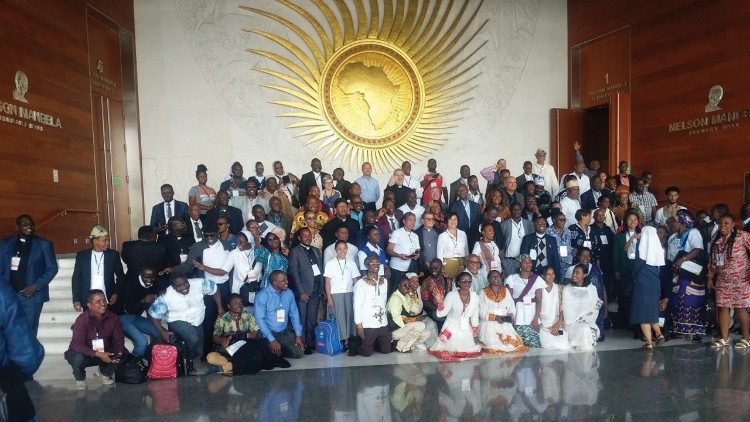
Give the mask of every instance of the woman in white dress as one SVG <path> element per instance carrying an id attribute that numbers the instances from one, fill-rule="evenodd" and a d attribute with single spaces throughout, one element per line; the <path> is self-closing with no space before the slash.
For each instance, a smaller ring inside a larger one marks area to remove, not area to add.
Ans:
<path id="1" fill-rule="evenodd" d="M 561 307 L 561 300 L 562 288 L 555 281 L 556 274 L 555 269 L 551 267 L 547 267 L 542 273 L 547 288 L 542 289 L 540 319 L 540 332 L 539 337 L 542 348 L 561 350 L 568 350 L 570 347 L 567 333 L 563 329 L 565 325 Z"/>
<path id="2" fill-rule="evenodd" d="M 489 286 L 482 290 L 479 295 L 480 341 L 484 345 L 483 352 L 494 354 L 512 352 L 528 352 L 528 348 L 513 327 L 512 323 L 515 310 L 515 304 L 509 290 L 503 284 L 501 273 L 495 269 L 488 274 Z"/>
<path id="3" fill-rule="evenodd" d="M 476 338 L 479 333 L 479 298 L 471 289 L 471 275 L 463 271 L 457 276 L 459 288 L 448 293 L 444 298 L 436 297 L 438 303 L 437 316 L 446 318 L 438 339 L 428 352 L 440 359 L 449 360 L 459 360 L 465 358 L 481 357 L 481 346 L 477 344 Z"/>
<path id="4" fill-rule="evenodd" d="M 464 266 L 466 257 L 469 253 L 466 233 L 458 228 L 458 217 L 456 213 L 451 212 L 446 217 L 447 225 L 447 229 L 438 236 L 437 243 L 436 258 L 440 259 L 443 263 L 445 273 L 448 278 L 455 278 Z"/>
<path id="5" fill-rule="evenodd" d="M 480 240 L 475 243 L 472 253 L 480 257 L 481 267 L 487 272 L 494 270 L 502 271 L 501 266 L 501 258 L 499 255 L 499 249 L 494 240 L 494 228 L 492 224 L 484 224 L 482 227 L 482 235 Z"/>
<path id="6" fill-rule="evenodd" d="M 587 267 L 579 264 L 574 268 L 572 276 L 572 283 L 563 289 L 562 301 L 563 315 L 571 348 L 578 350 L 594 350 L 600 333 L 596 321 L 599 309 L 602 303 L 597 294 L 596 288 L 592 285 L 588 284 L 585 276 Z"/>

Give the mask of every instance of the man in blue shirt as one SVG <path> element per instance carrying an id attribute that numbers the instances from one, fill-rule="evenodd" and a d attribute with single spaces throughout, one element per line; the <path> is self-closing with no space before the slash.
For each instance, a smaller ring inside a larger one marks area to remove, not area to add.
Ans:
<path id="1" fill-rule="evenodd" d="M 284 357 L 298 359 L 303 356 L 304 344 L 302 337 L 302 327 L 294 295 L 288 288 L 289 283 L 286 273 L 280 270 L 275 270 L 270 275 L 271 284 L 256 295 L 254 306 L 254 315 L 264 339 L 268 341 L 271 352 Z"/>
<path id="2" fill-rule="evenodd" d="M 0 283 L 0 392 L 7 394 L 6 399 L 8 407 L 8 414 L 9 420 L 31 420 L 35 415 L 33 404 L 30 399 L 24 383 L 24 378 L 28 379 L 39 367 L 44 357 L 44 350 L 31 330 L 30 325 L 19 302 L 18 294 L 6 283 Z"/>
<path id="3" fill-rule="evenodd" d="M 380 197 L 379 181 L 371 176 L 372 172 L 372 167 L 370 163 L 366 162 L 362 166 L 362 171 L 363 175 L 354 181 L 361 187 L 361 197 L 365 210 L 376 210 L 376 204 Z"/>

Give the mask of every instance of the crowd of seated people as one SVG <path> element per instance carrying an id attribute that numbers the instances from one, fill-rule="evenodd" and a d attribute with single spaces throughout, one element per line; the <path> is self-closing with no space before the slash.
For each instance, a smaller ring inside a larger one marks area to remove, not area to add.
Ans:
<path id="1" fill-rule="evenodd" d="M 678 186 L 664 188 L 665 205 L 659 206 L 650 171 L 640 178 L 633 177 L 626 162 L 620 163 L 617 174 L 608 175 L 595 160 L 587 167 L 576 143 L 576 166 L 558 179 L 541 148 L 515 177 L 503 159 L 479 172 L 488 184 L 483 194 L 468 165 L 461 166 L 457 179 L 451 183 L 430 158 L 425 175 L 416 178 L 408 161 L 395 171 L 382 191 L 368 162 L 362 166 L 362 175 L 349 183 L 340 167 L 328 175 L 317 158 L 311 161 L 311 170 L 297 178 L 276 161 L 271 175 L 263 175 L 263 163 L 255 163 L 256 175 L 245 180 L 242 165 L 236 161 L 218 191 L 209 186 L 206 166 L 197 166 L 197 185 L 189 190 L 186 203 L 178 201 L 170 184 L 161 186 L 162 202 L 153 206 L 150 224 L 138 230 L 138 239 L 122 245 L 122 255 L 110 248 L 108 230 L 98 225 L 91 230 L 91 248 L 77 253 L 72 283 L 72 302 L 79 313 L 67 357 L 79 387 L 85 389 L 85 367 L 99 365 L 96 377 L 111 382 L 112 367 L 127 353 L 147 360 L 149 344 L 184 342 L 190 372 L 250 373 L 290 365 L 286 359 L 299 359 L 316 351 L 315 327 L 323 320 L 335 319 L 342 347 L 350 355 L 369 356 L 376 352 L 424 352 L 449 360 L 538 348 L 594 350 L 610 327 L 628 328 L 649 349 L 673 337 L 700 343 L 713 322 L 718 332 L 714 347 L 729 347 L 730 310 L 735 310 L 742 337 L 734 347 L 750 348 L 747 308 L 750 304 L 748 251 L 750 247 L 750 206 L 745 205 L 737 219 L 720 203 L 703 217 L 681 205 Z M 13 271 L 2 273 L 21 294 L 31 293 Z M 705 311 L 707 291 L 715 292 L 717 312 L 708 318 Z M 30 260 L 27 250 L 15 243 L 22 266 Z M 133 341 L 133 351 L 124 350 L 124 336 Z M 28 235 L 28 220 L 18 230 Z"/>

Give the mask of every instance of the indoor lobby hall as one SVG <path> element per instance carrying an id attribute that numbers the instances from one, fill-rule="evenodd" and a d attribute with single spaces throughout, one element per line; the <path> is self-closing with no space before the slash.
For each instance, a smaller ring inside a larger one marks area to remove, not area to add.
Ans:
<path id="1" fill-rule="evenodd" d="M 374 355 L 370 358 L 315 355 L 292 361 L 292 368 L 260 372 L 254 375 L 227 377 L 218 374 L 156 381 L 138 385 L 118 384 L 107 386 L 91 380 L 87 391 L 75 391 L 69 377 L 69 368 L 55 365 L 63 359 L 52 355 L 35 381 L 27 383 L 41 421 L 163 420 L 188 421 L 443 421 L 504 421 L 537 420 L 549 421 L 622 420 L 645 421 L 747 420 L 750 416 L 747 399 L 750 389 L 750 353 L 746 350 L 724 349 L 720 351 L 681 340 L 669 341 L 647 352 L 639 348 L 642 343 L 615 329 L 595 352 L 560 352 L 536 349 L 526 354 L 511 354 L 452 362 L 439 361 L 425 353 Z"/>

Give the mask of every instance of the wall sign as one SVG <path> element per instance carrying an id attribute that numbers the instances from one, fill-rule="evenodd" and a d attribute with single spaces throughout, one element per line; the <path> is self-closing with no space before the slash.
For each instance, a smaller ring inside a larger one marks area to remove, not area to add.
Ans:
<path id="1" fill-rule="evenodd" d="M 20 70 L 16 72 L 14 79 L 14 88 L 12 92 L 13 101 L 0 99 L 0 122 L 7 123 L 34 130 L 44 132 L 47 127 L 61 128 L 61 120 L 54 116 L 32 109 L 25 105 L 30 103 L 26 97 L 29 87 L 29 81 L 27 75 Z"/>
<path id="2" fill-rule="evenodd" d="M 700 116 L 680 121 L 673 122 L 668 124 L 668 133 L 678 133 L 687 132 L 688 135 L 695 135 L 731 129 L 739 127 L 741 121 L 750 118 L 750 109 L 746 109 L 716 113 L 714 112 L 723 111 L 719 105 L 724 95 L 724 91 L 722 85 L 715 85 L 709 89 L 708 96 L 708 101 L 704 107 L 704 113 L 715 113 L 707 116 Z"/>

